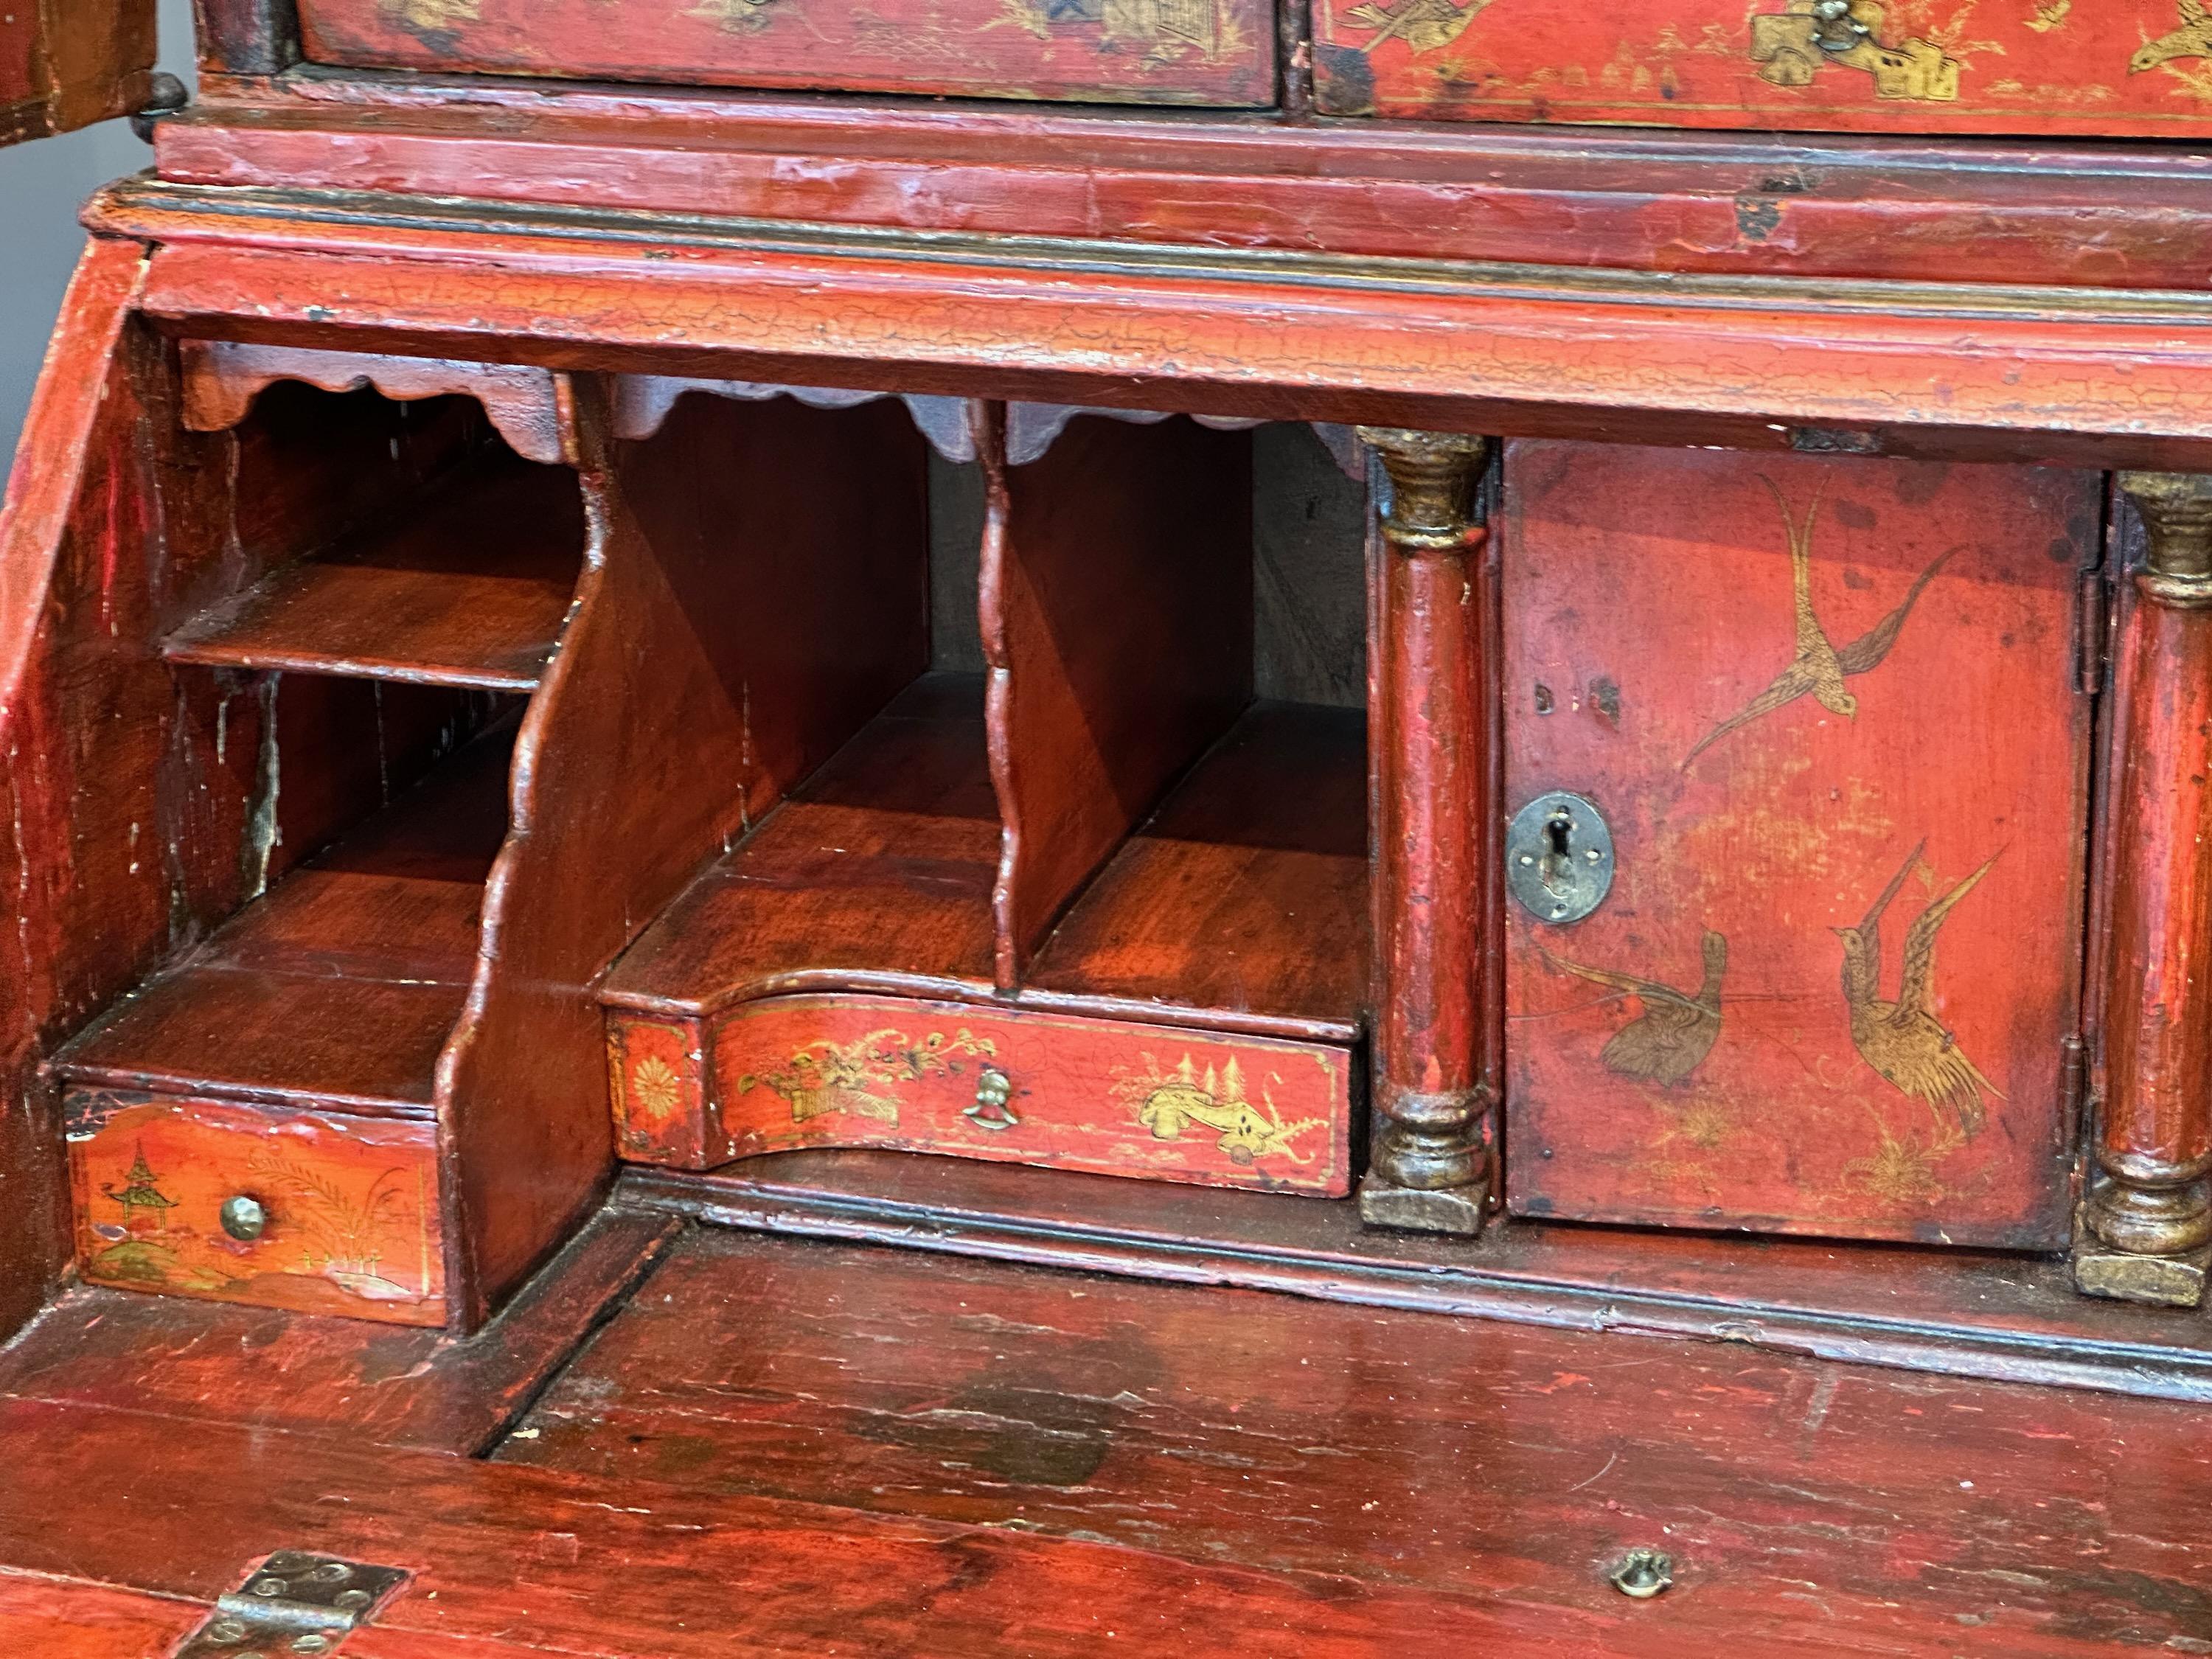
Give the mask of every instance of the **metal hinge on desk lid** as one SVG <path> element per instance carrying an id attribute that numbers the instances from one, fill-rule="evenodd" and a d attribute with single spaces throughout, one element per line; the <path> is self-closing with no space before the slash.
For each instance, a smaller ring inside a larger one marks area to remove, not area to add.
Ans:
<path id="1" fill-rule="evenodd" d="M 365 1623 L 410 1577 L 404 1570 L 368 1565 L 305 1552 L 283 1551 L 273 1553 L 249 1573 L 242 1588 L 222 1597 L 209 1619 L 178 1648 L 173 1659 L 292 1659 L 337 1654 L 348 1634 Z"/>

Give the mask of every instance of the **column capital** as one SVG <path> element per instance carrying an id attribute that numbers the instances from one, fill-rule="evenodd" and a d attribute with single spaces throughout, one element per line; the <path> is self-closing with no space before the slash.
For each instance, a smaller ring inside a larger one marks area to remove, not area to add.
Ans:
<path id="1" fill-rule="evenodd" d="M 1475 487 L 1488 453 L 1489 440 L 1480 436 L 1401 428 L 1359 427 L 1357 435 L 1376 451 L 1391 481 L 1390 501 L 1382 526 L 1385 538 L 1396 546 L 1413 551 L 1455 550 L 1465 544 L 1475 526 Z"/>
<path id="2" fill-rule="evenodd" d="M 2212 475 L 2136 471 L 2119 474 L 2118 488 L 2133 503 L 2145 523 L 2149 544 L 2148 562 L 2137 581 L 2147 598 L 2182 608 L 2212 608 Z"/>

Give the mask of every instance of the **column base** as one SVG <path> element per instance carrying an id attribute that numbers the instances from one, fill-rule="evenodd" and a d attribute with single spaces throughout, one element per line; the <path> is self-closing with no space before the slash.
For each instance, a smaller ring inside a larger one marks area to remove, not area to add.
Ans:
<path id="1" fill-rule="evenodd" d="M 1487 1191 L 1485 1183 L 1425 1191 L 1393 1185 L 1370 1171 L 1358 1188 L 1358 1209 L 1363 1223 L 1370 1227 L 1474 1237 L 1482 1232 L 1487 1218 Z"/>
<path id="2" fill-rule="evenodd" d="M 2102 1188 L 2088 1198 L 2076 1214 L 2071 1264 L 2077 1289 L 2084 1295 L 2149 1305 L 2190 1309 L 2202 1308 L 2212 1286 L 2212 1243 L 2193 1249 L 2141 1253 L 2120 1249 L 2100 1237 L 2094 1222 L 2099 1197 L 2111 1195 Z"/>
<path id="3" fill-rule="evenodd" d="M 2208 1286 L 2212 1286 L 2212 1245 L 2182 1255 L 2136 1255 L 2114 1249 L 2084 1232 L 2077 1243 L 2072 1262 L 2075 1286 L 2085 1295 L 2150 1305 L 2196 1309 L 2205 1305 Z"/>

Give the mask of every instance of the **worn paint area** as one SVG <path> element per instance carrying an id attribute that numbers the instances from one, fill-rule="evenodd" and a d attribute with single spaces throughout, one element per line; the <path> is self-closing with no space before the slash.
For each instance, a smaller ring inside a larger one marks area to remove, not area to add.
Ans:
<path id="1" fill-rule="evenodd" d="M 1588 797 L 1610 823 L 1618 865 L 1612 893 L 1589 919 L 1565 927 L 1509 905 L 1510 1196 L 1519 1213 L 2047 1249 L 2066 1237 L 2064 1042 L 2077 1029 L 2088 699 L 2076 690 L 2075 595 L 2100 525 L 2097 481 L 2066 472 L 1532 443 L 1510 450 L 1505 480 L 1507 808 L 1554 789 Z"/>

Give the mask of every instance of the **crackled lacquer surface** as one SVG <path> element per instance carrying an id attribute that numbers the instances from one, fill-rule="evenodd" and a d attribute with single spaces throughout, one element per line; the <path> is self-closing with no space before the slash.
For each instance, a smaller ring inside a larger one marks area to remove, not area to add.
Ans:
<path id="1" fill-rule="evenodd" d="M 1241 106 L 1273 102 L 1273 19 L 1267 0 L 903 0 L 889 7 L 855 0 L 303 0 L 300 8 L 305 48 L 311 60 L 330 64 L 751 87 L 817 88 Z"/>
<path id="2" fill-rule="evenodd" d="M 1509 904 L 1510 1194 L 1521 1213 L 1994 1244 L 2051 1245 L 2063 1238 L 2067 1205 L 2062 1073 L 2078 1018 L 2087 699 L 2077 688 L 2075 607 L 2102 521 L 2096 480 L 2065 471 L 1529 443 L 1508 452 L 1504 528 L 1508 807 L 1558 788 L 1595 801 L 1615 836 L 1619 870 L 1611 895 L 1588 921 L 1557 926 Z"/>
<path id="3" fill-rule="evenodd" d="M 1668 125 L 1911 132 L 1964 132 L 2185 137 L 2212 131 L 2212 13 L 2198 0 L 1850 0 L 1848 17 L 1824 17 L 1814 0 L 1680 0 L 1644 7 L 1551 0 L 1315 0 L 1316 82 L 1327 111 L 1439 118 L 1642 123 Z"/>

